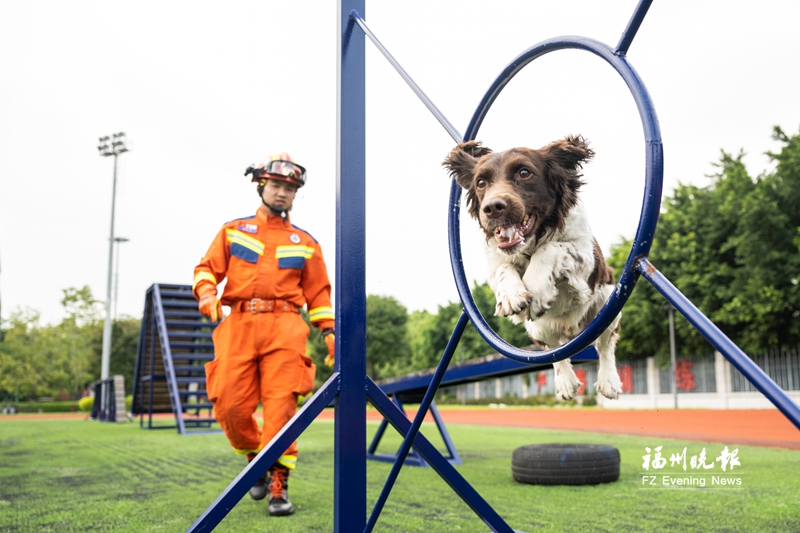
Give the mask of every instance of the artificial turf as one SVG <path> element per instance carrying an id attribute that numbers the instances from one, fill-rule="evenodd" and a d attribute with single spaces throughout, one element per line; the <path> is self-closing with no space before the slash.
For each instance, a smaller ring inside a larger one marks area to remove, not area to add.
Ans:
<path id="1" fill-rule="evenodd" d="M 743 485 L 731 487 L 655 488 L 642 485 L 644 447 L 662 446 L 666 457 L 687 447 L 687 459 L 705 447 L 711 462 L 724 444 L 574 432 L 460 425 L 450 425 L 448 429 L 465 463 L 456 468 L 514 529 L 527 532 L 796 532 L 800 531 L 800 451 L 735 445 L 741 465 L 734 470 Z M 134 424 L 114 424 L 80 420 L 4 420 L 0 420 L 0 532 L 185 531 L 243 468 L 244 460 L 234 455 L 222 434 L 181 436 L 170 430 L 147 431 Z M 299 466 L 290 478 L 290 496 L 298 511 L 291 517 L 267 517 L 265 501 L 255 502 L 246 496 L 215 530 L 221 532 L 330 532 L 333 528 L 333 422 L 319 420 L 301 435 Z M 436 532 L 488 532 L 488 528 L 431 468 L 404 467 L 374 531 L 438 533 Z M 517 446 L 547 442 L 595 443 L 616 445 L 621 455 L 621 476 L 618 482 L 593 486 L 534 486 L 514 482 L 510 469 L 511 454 Z M 392 465 L 368 461 L 368 513 L 377 498 Z M 390 429 L 379 451 L 394 451 L 401 441 Z M 659 474 L 685 475 L 681 469 L 667 465 Z M 425 424 L 423 431 L 436 444 L 435 427 Z M 378 425 L 369 423 L 369 435 Z"/>

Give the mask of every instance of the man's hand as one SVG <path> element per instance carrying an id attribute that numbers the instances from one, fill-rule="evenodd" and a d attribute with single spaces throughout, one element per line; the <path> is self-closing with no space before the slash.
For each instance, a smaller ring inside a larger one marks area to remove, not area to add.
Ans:
<path id="1" fill-rule="evenodd" d="M 324 336 L 325 343 L 327 344 L 328 354 L 324 360 L 324 364 L 329 367 L 333 367 L 335 359 L 335 334 L 332 332 Z"/>
<path id="2" fill-rule="evenodd" d="M 208 317 L 214 322 L 219 322 L 223 316 L 220 302 L 214 293 L 208 292 L 200 298 L 198 307 L 200 312 L 204 315 Z"/>

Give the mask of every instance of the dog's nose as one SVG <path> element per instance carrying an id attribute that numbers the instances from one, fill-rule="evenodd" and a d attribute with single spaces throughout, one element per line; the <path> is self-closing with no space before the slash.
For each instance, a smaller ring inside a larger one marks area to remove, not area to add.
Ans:
<path id="1" fill-rule="evenodd" d="M 503 199 L 499 198 L 495 198 L 486 201 L 482 208 L 483 212 L 490 218 L 496 218 L 504 214 L 504 212 L 507 207 L 507 203 Z"/>

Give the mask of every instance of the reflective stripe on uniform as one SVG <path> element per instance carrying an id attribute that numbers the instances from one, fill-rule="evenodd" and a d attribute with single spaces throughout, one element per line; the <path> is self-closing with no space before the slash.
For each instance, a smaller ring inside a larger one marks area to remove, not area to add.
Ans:
<path id="1" fill-rule="evenodd" d="M 281 455 L 277 462 L 290 470 L 294 470 L 296 468 L 297 456 L 291 455 Z"/>
<path id="2" fill-rule="evenodd" d="M 261 451 L 262 447 L 258 449 L 234 449 L 234 450 L 237 455 L 246 456 L 252 454 L 257 454 Z"/>
<path id="3" fill-rule="evenodd" d="M 323 306 L 309 310 L 309 319 L 313 322 L 323 320 L 334 320 L 335 318 L 334 313 L 332 308 L 328 306 Z"/>
<path id="4" fill-rule="evenodd" d="M 217 285 L 217 281 L 215 277 L 212 273 L 205 271 L 199 271 L 195 276 L 193 282 L 192 287 L 193 291 L 199 283 L 204 280 L 209 281 L 215 285 Z"/>
<path id="5" fill-rule="evenodd" d="M 254 252 L 259 255 L 263 255 L 265 246 L 262 242 L 236 229 L 226 228 L 226 239 L 228 243 L 237 244 Z"/>
<path id="6" fill-rule="evenodd" d="M 275 257 L 279 259 L 281 258 L 296 257 L 301 257 L 308 260 L 314 253 L 315 249 L 311 247 L 300 245 L 282 245 L 276 247 Z"/>

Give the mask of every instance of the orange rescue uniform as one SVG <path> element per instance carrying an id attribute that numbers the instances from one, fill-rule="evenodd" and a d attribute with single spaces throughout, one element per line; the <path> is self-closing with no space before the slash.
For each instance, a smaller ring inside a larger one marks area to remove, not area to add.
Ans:
<path id="1" fill-rule="evenodd" d="M 313 388 L 316 367 L 305 354 L 309 328 L 299 314 L 299 308 L 307 305 L 311 323 L 322 330 L 335 327 L 330 298 L 331 288 L 320 245 L 306 232 L 292 225 L 288 217 L 268 216 L 260 208 L 255 216 L 231 221 L 223 226 L 194 272 L 193 291 L 197 299 L 212 291 L 215 295 L 217 284 L 228 277 L 220 303 L 231 307 L 231 313 L 215 330 L 213 334 L 215 359 L 205 365 L 209 399 L 215 404 L 215 415 L 236 452 L 241 455 L 257 454 L 295 414 L 298 396 L 308 394 Z M 295 469 L 298 446 L 295 441 L 277 461 L 288 468 Z M 259 427 L 254 415 L 260 399 L 263 406 L 263 431 Z"/>

